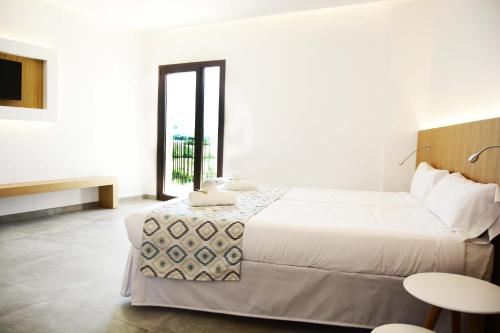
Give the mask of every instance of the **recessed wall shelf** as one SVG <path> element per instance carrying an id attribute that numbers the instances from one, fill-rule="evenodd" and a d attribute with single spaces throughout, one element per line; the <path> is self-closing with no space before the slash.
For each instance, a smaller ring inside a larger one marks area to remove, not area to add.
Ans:
<path id="1" fill-rule="evenodd" d="M 0 38 L 0 59 L 8 60 L 18 62 L 22 64 L 21 85 L 21 100 L 0 99 L 0 119 L 28 120 L 39 121 L 57 121 L 57 54 L 55 50 L 2 38 Z"/>

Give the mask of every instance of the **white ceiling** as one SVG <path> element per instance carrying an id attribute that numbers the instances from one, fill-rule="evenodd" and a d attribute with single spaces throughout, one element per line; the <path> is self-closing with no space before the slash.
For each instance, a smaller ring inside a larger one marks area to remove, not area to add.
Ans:
<path id="1" fill-rule="evenodd" d="M 44 0 L 54 5 L 85 14 L 107 22 L 111 24 L 133 29 L 146 30 L 153 30 L 166 29 L 243 18 L 269 15 L 347 5 L 379 1 L 382 0 Z"/>

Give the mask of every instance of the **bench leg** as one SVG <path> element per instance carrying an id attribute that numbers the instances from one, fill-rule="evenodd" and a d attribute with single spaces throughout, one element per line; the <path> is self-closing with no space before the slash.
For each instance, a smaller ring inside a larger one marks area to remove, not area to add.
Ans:
<path id="1" fill-rule="evenodd" d="M 117 184 L 101 186 L 99 186 L 99 206 L 105 208 L 117 208 L 118 206 L 118 194 Z"/>
<path id="2" fill-rule="evenodd" d="M 430 330 L 433 330 L 442 311 L 442 308 L 432 305 L 429 311 L 425 322 L 424 327 Z"/>

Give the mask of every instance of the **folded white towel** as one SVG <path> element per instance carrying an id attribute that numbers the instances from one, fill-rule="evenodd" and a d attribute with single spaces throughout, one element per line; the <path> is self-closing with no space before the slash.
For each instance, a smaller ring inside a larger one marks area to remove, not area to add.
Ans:
<path id="1" fill-rule="evenodd" d="M 231 191 L 253 191 L 257 190 L 257 184 L 249 180 L 227 180 L 225 183 L 225 189 Z"/>
<path id="2" fill-rule="evenodd" d="M 209 180 L 215 182 L 216 185 L 223 185 L 227 178 L 225 177 L 216 177 L 218 178 L 213 178 Z"/>
<path id="3" fill-rule="evenodd" d="M 201 184 L 200 189 L 201 191 L 208 192 L 216 191 L 218 190 L 216 182 L 212 180 L 206 180 Z"/>
<path id="4" fill-rule="evenodd" d="M 209 192 L 190 192 L 188 195 L 188 200 L 191 206 L 209 206 L 230 205 L 234 205 L 236 202 L 236 197 L 235 193 L 226 191 L 213 191 Z"/>

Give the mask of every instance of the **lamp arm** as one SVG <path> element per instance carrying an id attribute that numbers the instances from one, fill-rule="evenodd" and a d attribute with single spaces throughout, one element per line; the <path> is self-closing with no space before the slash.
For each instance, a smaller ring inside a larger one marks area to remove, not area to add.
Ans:
<path id="1" fill-rule="evenodd" d="M 414 154 L 418 151 L 424 149 L 428 149 L 432 147 L 430 145 L 426 145 L 424 146 L 418 147 L 417 149 L 412 152 L 407 156 L 400 162 L 399 163 L 400 166 L 402 166 L 406 161 L 407 160 Z"/>
<path id="2" fill-rule="evenodd" d="M 487 150 L 493 148 L 500 148 L 500 145 L 491 145 L 483 148 L 469 157 L 469 159 L 468 159 L 470 163 L 475 163 L 478 159 L 481 154 L 482 153 Z"/>
<path id="3" fill-rule="evenodd" d="M 480 154 L 486 150 L 493 148 L 500 148 L 500 145 L 490 145 L 492 146 L 487 146 L 483 148 L 479 151 L 478 152 L 477 154 Z"/>

